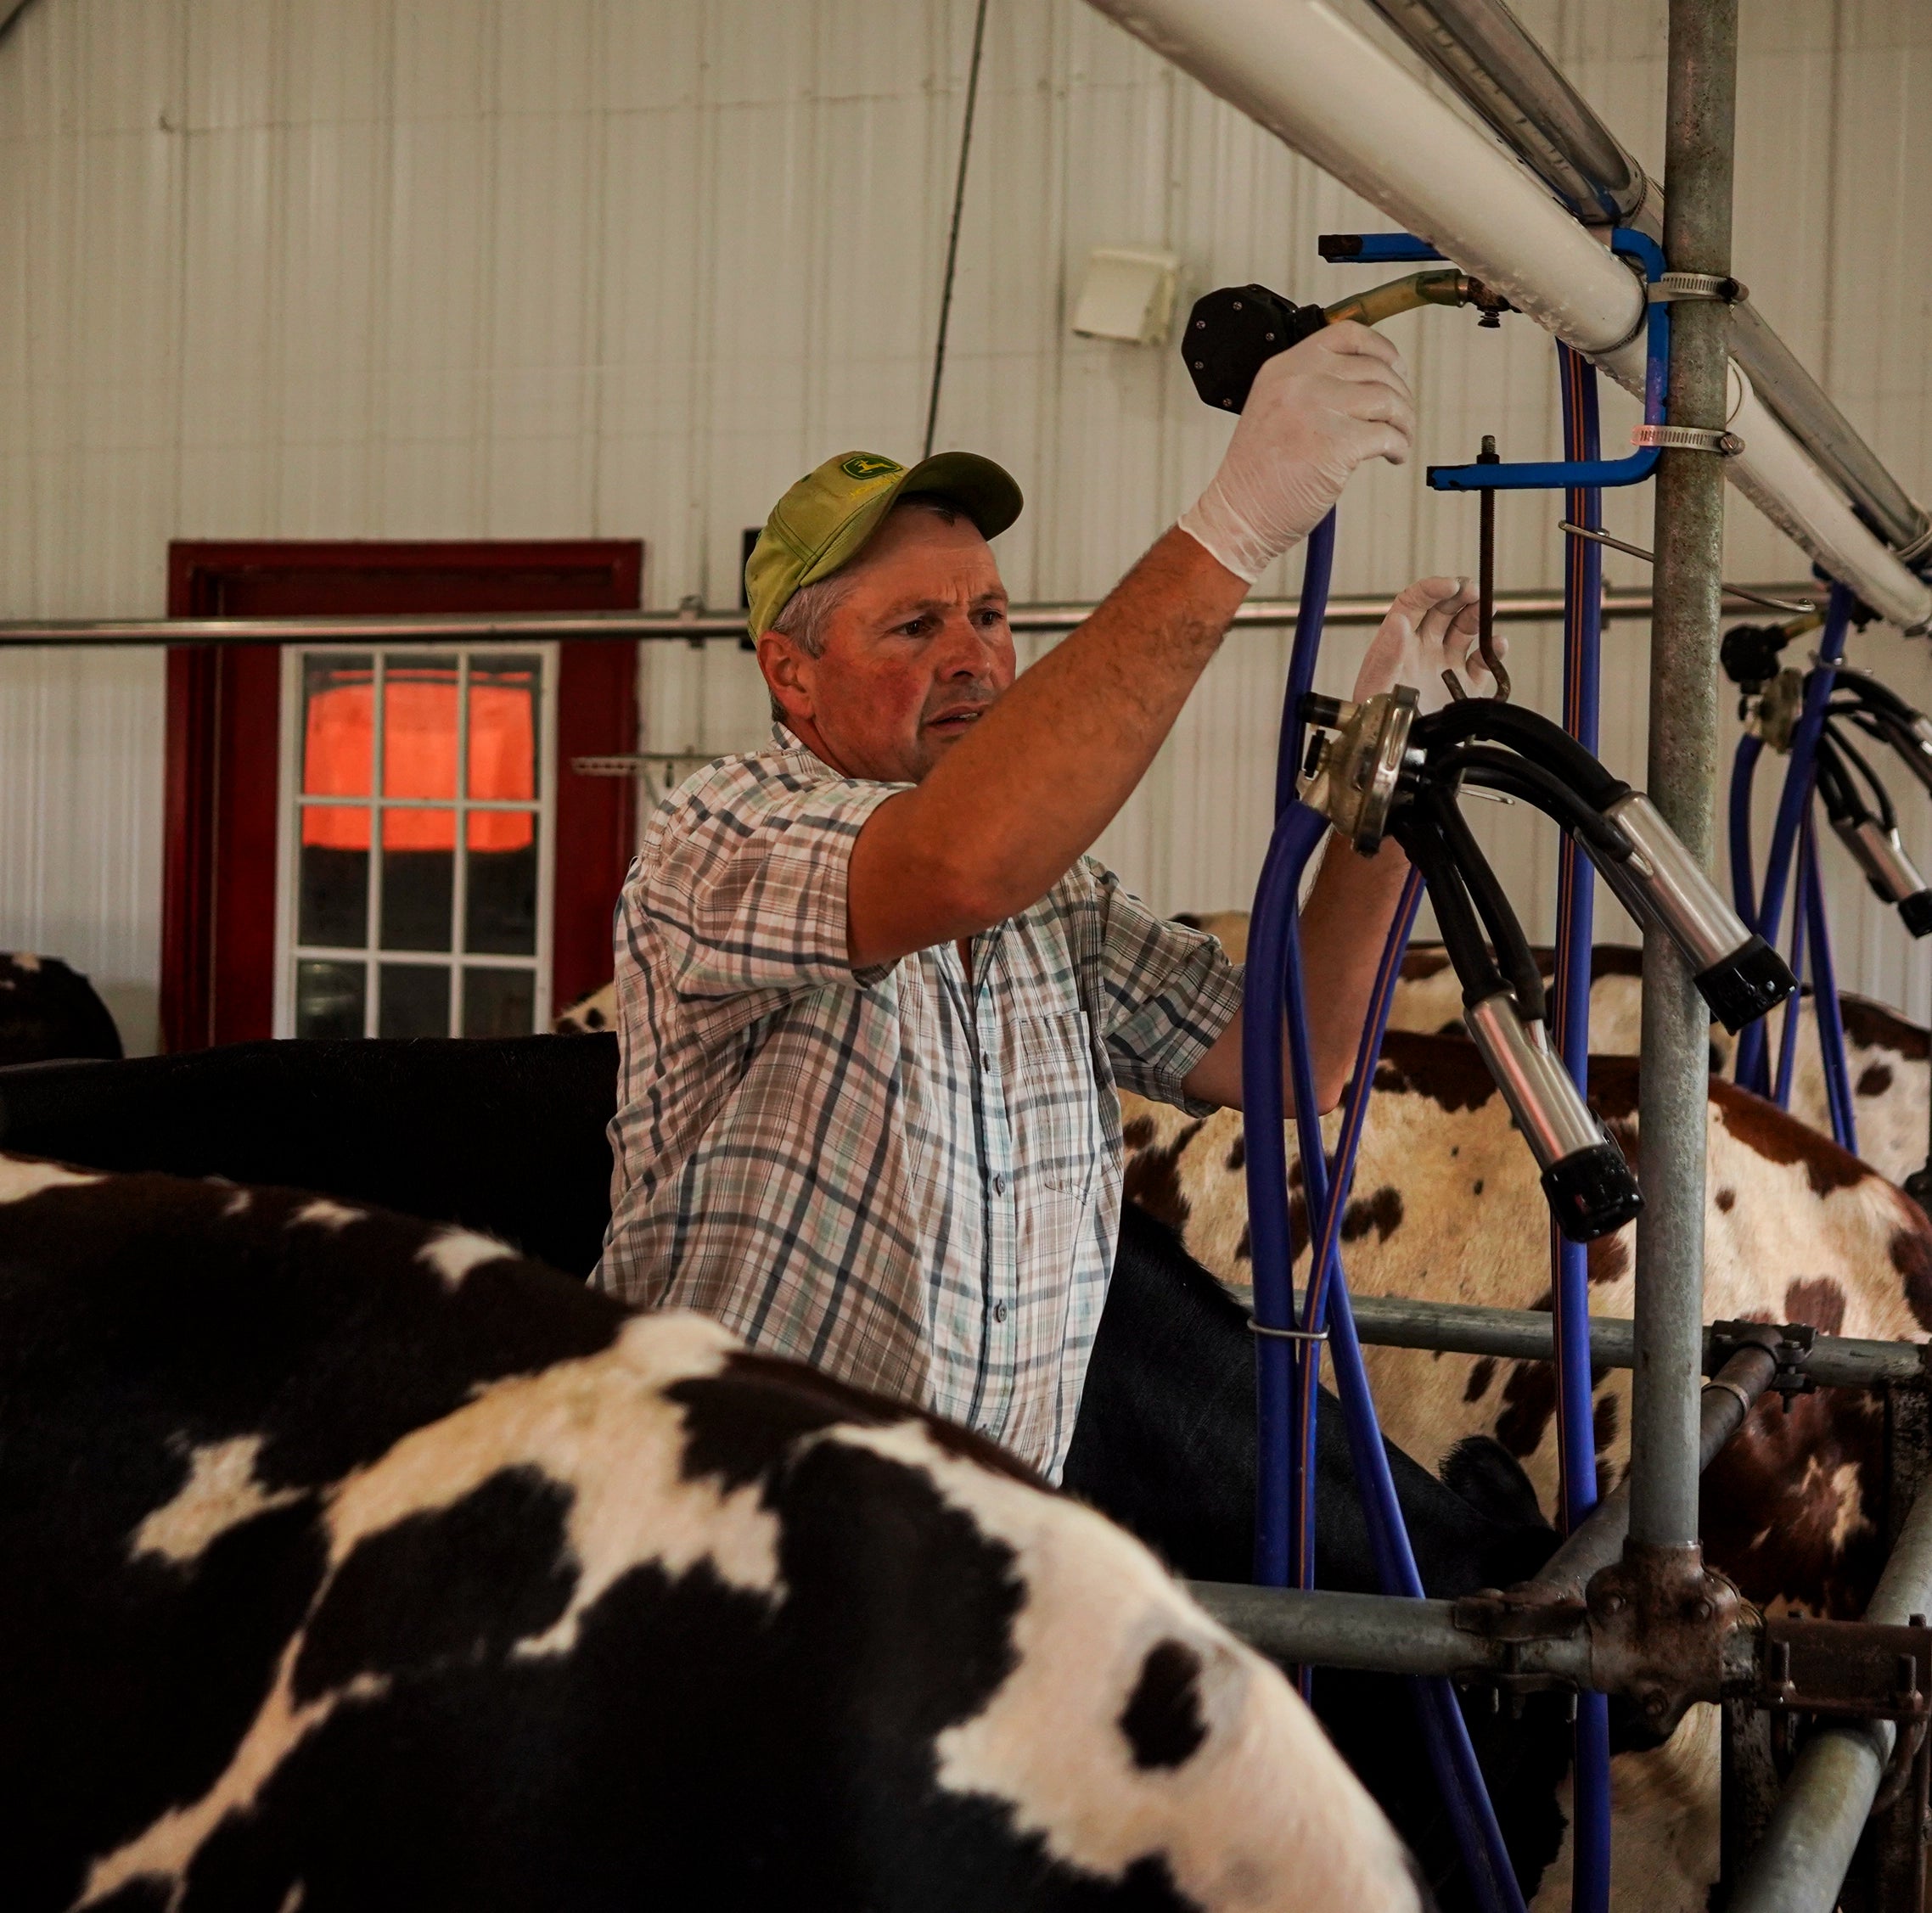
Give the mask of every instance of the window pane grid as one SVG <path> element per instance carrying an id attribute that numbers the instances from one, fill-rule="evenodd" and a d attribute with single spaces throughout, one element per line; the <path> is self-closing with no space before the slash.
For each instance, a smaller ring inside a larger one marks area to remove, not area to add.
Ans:
<path id="1" fill-rule="evenodd" d="M 425 1017 L 450 1035 L 513 1034 L 533 1029 L 542 941 L 532 910 L 546 888 L 542 721 L 551 655 L 481 654 L 491 662 L 476 674 L 469 649 L 430 656 L 381 650 L 353 658 L 314 654 L 298 661 L 302 736 L 292 793 L 297 862 L 307 849 L 306 813 L 360 812 L 368 820 L 364 940 L 326 945 L 295 934 L 284 947 L 295 986 L 296 1033 L 347 1035 L 358 1013 L 363 1035 L 426 1031 Z M 317 665 L 358 668 L 368 687 L 367 796 L 344 794 L 344 785 L 307 792 L 311 684 Z M 446 936 L 429 928 L 442 905 L 435 864 L 442 836 L 434 822 L 416 826 L 399 847 L 383 821 L 390 813 L 441 812 L 450 819 Z M 422 698 L 452 676 L 454 785 L 451 796 L 389 794 L 392 783 L 417 792 L 440 788 L 435 730 L 441 703 Z M 520 794 L 472 795 L 475 724 L 489 722 L 491 752 L 480 766 L 480 783 Z M 392 686 L 416 690 L 403 732 L 396 732 L 397 760 L 390 763 Z M 470 814 L 528 818 L 528 825 L 471 828 Z M 491 866 L 489 889 L 478 895 L 472 882 L 476 858 Z M 390 933 L 411 939 L 416 948 L 385 948 Z M 480 675 L 487 710 L 480 716 L 474 679 Z M 397 856 L 432 859 L 411 872 Z M 416 923 L 397 915 L 406 900 Z M 424 948 L 433 933 L 446 947 Z M 478 938 L 495 947 L 471 950 Z"/>

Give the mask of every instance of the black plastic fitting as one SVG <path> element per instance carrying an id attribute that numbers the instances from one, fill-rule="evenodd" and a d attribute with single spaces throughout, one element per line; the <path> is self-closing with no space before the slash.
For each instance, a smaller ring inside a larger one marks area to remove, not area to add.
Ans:
<path id="1" fill-rule="evenodd" d="M 1317 305 L 1301 306 L 1260 284 L 1211 290 L 1193 304 L 1180 345 L 1189 376 L 1203 401 L 1219 411 L 1242 411 L 1261 367 L 1270 358 L 1321 329 L 1327 322 L 1323 307 Z"/>
<path id="2" fill-rule="evenodd" d="M 1722 668 L 1732 682 L 1747 688 L 1760 687 L 1778 676 L 1783 652 L 1791 640 L 1783 626 L 1743 624 L 1732 627 L 1721 639 L 1720 657 Z"/>
<path id="3" fill-rule="evenodd" d="M 1783 1001 L 1796 987 L 1796 980 L 1783 958 L 1761 935 L 1754 934 L 1743 945 L 1695 978 L 1696 986 L 1714 1014 L 1733 1035 Z"/>
<path id="4" fill-rule="evenodd" d="M 1917 940 L 1932 933 L 1932 889 L 1922 890 L 1897 905 L 1899 915 L 1912 935 Z"/>
<path id="5" fill-rule="evenodd" d="M 1634 1219 L 1644 1206 L 1642 1193 L 1628 1165 L 1615 1144 L 1608 1143 L 1577 1152 L 1559 1160 L 1542 1174 L 1542 1185 L 1559 1231 L 1570 1241 L 1587 1243 L 1609 1234 Z"/>

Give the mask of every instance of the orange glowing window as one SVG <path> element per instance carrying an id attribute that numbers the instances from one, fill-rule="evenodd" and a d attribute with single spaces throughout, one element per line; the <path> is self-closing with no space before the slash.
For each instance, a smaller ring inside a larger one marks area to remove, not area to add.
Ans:
<path id="1" fill-rule="evenodd" d="M 455 667 L 440 663 L 426 668 L 392 667 L 385 674 L 382 797 L 448 800 L 456 795 L 458 756 L 458 690 Z M 475 672 L 469 687 L 469 797 L 472 801 L 528 803 L 536 797 L 536 675 L 526 667 Z M 310 690 L 306 703 L 302 761 L 305 797 L 368 798 L 374 755 L 374 691 L 360 672 Z M 305 846 L 358 851 L 370 848 L 369 812 L 360 805 L 312 805 L 303 806 L 300 840 Z M 452 851 L 455 847 L 455 813 L 441 809 L 390 809 L 383 831 L 385 849 Z M 517 851 L 532 844 L 536 819 L 529 811 L 471 812 L 468 839 L 472 851 Z"/>

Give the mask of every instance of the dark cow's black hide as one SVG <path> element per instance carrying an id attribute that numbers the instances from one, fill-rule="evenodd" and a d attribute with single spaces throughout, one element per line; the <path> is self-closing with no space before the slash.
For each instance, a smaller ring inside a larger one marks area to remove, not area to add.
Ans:
<path id="1" fill-rule="evenodd" d="M 259 1044 L 110 1066 L 0 1071 L 0 1146 L 111 1169 L 150 1168 L 264 1183 L 302 1182 L 329 1194 L 486 1229 L 575 1271 L 593 1265 L 609 1213 L 607 1124 L 615 1099 L 615 1035 L 497 1041 Z M 1178 1572 L 1200 1579 L 1246 1580 L 1251 1567 L 1255 1433 L 1252 1349 L 1242 1312 L 1164 1226 L 1130 1205 L 1066 1471 L 1066 1485 L 1151 1545 Z M 1555 1544 L 1517 1463 L 1493 1442 L 1466 1444 L 1441 1482 L 1394 1449 L 1390 1461 L 1427 1590 L 1444 1598 L 1528 1576 Z M 1464 1893 L 1449 1831 L 1399 1683 L 1327 1671 L 1316 1680 L 1317 1711 L 1452 1907 Z M 1561 1839 L 1553 1789 L 1567 1766 L 1567 1736 L 1546 1701 L 1519 1722 L 1472 1716 L 1520 1873 L 1534 1880 Z M 1337 1405 L 1324 1394 L 1319 1427 L 1317 1571 L 1323 1586 L 1372 1589 L 1371 1557 Z"/>
<path id="2" fill-rule="evenodd" d="M 0 956 L 0 1065 L 24 1064 L 59 1058 L 121 1058 L 123 1053 L 121 1041 L 112 1016 L 87 977 L 58 958 L 17 953 Z"/>
<path id="3" fill-rule="evenodd" d="M 1178 1573 L 1201 1580 L 1246 1581 L 1251 1578 L 1255 1477 L 1256 1413 L 1252 1343 L 1244 1313 L 1165 1226 L 1131 1203 L 1125 1206 L 1115 1264 L 1063 1481 L 1151 1545 Z M 1492 1439 L 1480 1436 L 1460 1445 L 1439 1479 L 1398 1448 L 1384 1444 L 1424 1591 L 1442 1599 L 1531 1577 L 1556 1546 L 1519 1463 Z M 1474 1905 L 1401 1681 L 1324 1669 L 1314 1675 L 1314 1706 L 1332 1738 L 1402 1834 L 1445 1908 Z M 1494 1716 L 1475 1700 L 1464 1707 L 1519 1877 L 1529 1892 L 1559 1849 L 1564 1824 L 1554 1793 L 1570 1764 L 1569 1733 L 1553 1697 L 1538 1697 L 1519 1720 Z M 1339 1402 L 1323 1390 L 1317 1432 L 1317 1583 L 1324 1588 L 1379 1591 Z"/>
<path id="4" fill-rule="evenodd" d="M 935 1788 L 935 1736 L 977 1713 L 1015 1665 L 1016 1560 L 914 1468 L 817 1432 L 906 1422 L 906 1412 L 790 1364 L 748 1355 L 665 1389 L 680 1413 L 681 1477 L 727 1493 L 751 1482 L 780 1529 L 776 1604 L 698 1564 L 673 1577 L 649 1558 L 620 1574 L 582 1613 L 568 1652 L 514 1653 L 566 1610 L 581 1569 L 566 1541 L 573 1490 L 542 1466 L 503 1465 L 466 1493 L 373 1529 L 329 1573 L 331 1509 L 402 1436 L 461 1410 L 480 1385 L 609 1350 L 628 1318 L 609 1299 L 532 1262 L 466 1253 L 456 1281 L 422 1253 L 437 1231 L 401 1218 L 310 1209 L 310 1197 L 143 1176 L 0 1199 L 0 1877 L 18 1913 L 68 1907 L 88 1885 L 87 1866 L 206 1792 L 281 1680 L 297 1706 L 330 1699 L 334 1710 L 273 1764 L 256 1798 L 189 1841 L 182 1911 L 681 1908 L 1181 1911 L 1182 1904 L 1158 1854 L 1109 1880 L 1061 1864 L 992 1797 Z M 249 1517 L 216 1523 L 177 1559 L 142 1539 L 160 1510 L 193 1508 L 195 1468 L 237 1442 L 256 1496 Z M 1182 1764 L 1202 1735 L 1185 1665 L 1128 1706 L 1116 1759 Z M 161 1909 L 172 1883 L 145 1871 L 98 1903 L 121 1913 Z M 966 1433 L 927 1422 L 941 1444 L 1008 1475 L 1025 1473 Z M 632 1323 L 661 1336 L 673 1317 Z"/>
<path id="5" fill-rule="evenodd" d="M 587 1276 L 598 1260 L 609 1214 L 611 1162 L 604 1130 L 615 1108 L 616 1039 L 612 1035 L 565 1040 L 546 1035 L 500 1040 L 323 1041 L 252 1043 L 103 1066 L 49 1065 L 0 1072 L 0 1148 L 115 1170 L 152 1170 L 272 1186 L 293 1186 L 487 1231 L 570 1273 Z"/>

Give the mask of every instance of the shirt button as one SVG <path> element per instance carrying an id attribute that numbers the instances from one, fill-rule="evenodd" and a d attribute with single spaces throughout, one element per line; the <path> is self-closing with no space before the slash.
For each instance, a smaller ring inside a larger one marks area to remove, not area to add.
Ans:
<path id="1" fill-rule="evenodd" d="M 1007 1305 L 1003 1302 L 995 1303 L 992 1313 L 995 1321 L 998 1323 L 1004 1323 L 1008 1315 Z"/>
<path id="2" fill-rule="evenodd" d="M 1004 1196 L 1007 1187 L 1007 1180 L 1003 1174 L 997 1174 L 993 1177 L 992 1187 L 996 1195 Z"/>

